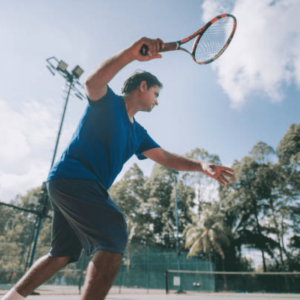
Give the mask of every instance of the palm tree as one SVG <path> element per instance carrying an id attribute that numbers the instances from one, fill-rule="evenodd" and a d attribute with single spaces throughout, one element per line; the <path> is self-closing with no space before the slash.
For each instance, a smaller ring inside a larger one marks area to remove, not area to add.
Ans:
<path id="1" fill-rule="evenodd" d="M 230 242 L 229 239 L 231 232 L 224 222 L 224 215 L 221 213 L 212 213 L 206 212 L 203 217 L 199 217 L 193 224 L 187 227 L 183 233 L 186 238 L 185 244 L 185 248 L 189 250 L 187 257 L 198 256 L 201 254 L 205 254 L 211 262 L 211 256 L 214 250 L 221 256 L 222 260 L 225 260 L 225 255 L 222 249 L 222 245 L 229 246 Z"/>
<path id="2" fill-rule="evenodd" d="M 186 228 L 184 234 L 186 238 L 185 248 L 189 250 L 187 257 L 198 256 L 204 254 L 208 259 L 210 263 L 210 271 L 212 271 L 212 254 L 215 250 L 221 256 L 222 260 L 222 267 L 224 272 L 224 265 L 225 255 L 222 249 L 222 245 L 229 246 L 230 242 L 231 231 L 224 221 L 224 214 L 220 212 L 219 213 L 213 212 L 215 211 L 212 207 L 209 214 L 208 210 L 201 219 L 201 215 L 197 220 L 196 219 L 194 224 Z M 227 290 L 227 281 L 225 276 L 223 276 L 224 284 L 224 289 Z"/>

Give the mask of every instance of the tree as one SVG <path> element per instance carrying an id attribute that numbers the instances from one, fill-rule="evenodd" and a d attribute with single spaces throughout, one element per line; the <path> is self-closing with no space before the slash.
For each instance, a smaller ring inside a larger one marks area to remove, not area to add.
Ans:
<path id="1" fill-rule="evenodd" d="M 287 132 L 281 140 L 277 149 L 279 161 L 284 178 L 284 185 L 281 191 L 284 196 L 283 201 L 287 202 L 286 213 L 287 217 L 291 220 L 290 227 L 292 230 L 289 246 L 291 247 L 292 253 L 291 257 L 289 257 L 291 271 L 300 264 L 295 263 L 299 257 L 296 250 L 298 246 L 298 252 L 300 248 L 297 242 L 300 237 L 300 199 L 299 195 L 300 191 L 300 178 L 299 174 L 300 170 L 300 122 L 298 125 L 294 124 L 291 124 Z"/>
<path id="2" fill-rule="evenodd" d="M 174 173 L 169 169 L 158 164 L 155 164 L 150 178 L 146 181 L 145 188 L 147 191 L 148 199 L 141 211 L 145 218 L 149 220 L 153 226 L 156 243 L 171 249 L 176 249 L 176 237 L 175 202 L 174 179 Z M 186 226 L 191 223 L 191 215 L 190 210 L 194 205 L 193 200 L 195 196 L 194 190 L 189 186 L 184 184 L 180 178 L 179 179 L 177 184 L 178 204 L 179 228 L 180 236 Z"/>
<path id="3" fill-rule="evenodd" d="M 203 207 L 219 200 L 218 193 L 218 188 L 219 184 L 213 179 L 205 175 L 201 172 L 183 172 L 181 177 L 184 183 L 192 187 L 195 191 L 195 197 L 194 201 L 195 205 L 195 208 L 194 212 L 202 211 Z M 196 148 L 185 154 L 186 158 L 195 159 L 199 161 L 203 161 L 208 162 L 214 164 L 221 165 L 220 158 L 216 155 L 209 154 L 206 150 L 197 148 Z"/>
<path id="4" fill-rule="evenodd" d="M 274 257 L 274 248 L 278 246 L 278 242 L 274 241 L 274 239 L 268 236 L 271 227 L 265 226 L 264 217 L 264 212 L 269 205 L 269 201 L 272 193 L 269 183 L 264 178 L 266 174 L 269 175 L 273 172 L 268 172 L 271 163 L 266 163 L 266 156 L 275 152 L 271 148 L 260 141 L 251 151 L 252 157 L 250 156 L 244 157 L 241 162 L 235 161 L 233 167 L 236 171 L 236 180 L 234 180 L 232 185 L 233 189 L 228 200 L 235 204 L 234 209 L 239 212 L 235 215 L 236 230 L 235 228 L 236 238 L 236 242 L 239 247 L 244 244 L 247 244 L 261 250 L 264 272 L 266 269 L 265 251 L 272 257 Z"/>
<path id="5" fill-rule="evenodd" d="M 128 226 L 128 230 L 132 230 L 132 237 L 131 242 L 139 241 L 142 244 L 154 244 L 158 246 L 175 249 L 175 235 L 176 229 L 175 214 L 174 185 L 174 175 L 171 170 L 155 163 L 150 178 L 145 177 L 139 167 L 135 164 L 129 171 L 127 171 L 122 179 L 111 187 L 110 194 L 127 219 Z M 178 205 L 179 223 L 179 231 L 182 232 L 185 227 L 191 222 L 190 209 L 194 205 L 193 200 L 195 195 L 193 189 L 179 180 L 177 186 L 177 192 L 179 201 Z M 137 248 L 131 250 L 137 250 Z"/>
<path id="6" fill-rule="evenodd" d="M 118 206 L 121 211 L 123 212 L 126 217 L 132 220 L 135 218 L 137 210 L 141 203 L 142 203 L 147 199 L 144 188 L 145 180 L 144 175 L 142 171 L 135 163 L 124 175 L 122 179 L 118 182 L 117 182 L 110 188 L 109 193 Z"/>
<path id="7" fill-rule="evenodd" d="M 28 191 L 25 196 L 17 195 L 9 204 L 21 209 L 15 209 L 14 207 L 0 206 L 0 210 L 2 216 L 0 220 L 0 225 L 1 229 L 0 234 L 0 244 L 2 256 L 1 257 L 3 264 L 1 268 L 4 270 L 22 273 L 28 264 L 34 236 L 37 215 L 29 212 L 30 210 L 37 211 L 38 209 L 36 204 L 31 203 L 32 196 L 40 193 L 41 189 L 39 188 L 35 188 Z M 51 234 L 51 219 L 45 219 L 41 230 L 37 249 L 39 253 L 36 257 L 43 255 L 48 252 L 50 246 Z"/>
<path id="8" fill-rule="evenodd" d="M 149 243 L 154 243 L 153 230 L 151 226 L 151 220 L 146 216 L 142 213 L 147 202 L 148 198 L 148 192 L 145 188 L 145 183 L 147 179 L 144 175 L 142 171 L 135 163 L 124 175 L 122 179 L 118 182 L 117 182 L 110 188 L 109 192 L 112 198 L 116 203 L 119 208 L 123 213 L 127 221 L 128 227 L 128 231 L 131 236 L 130 242 L 135 240 L 139 240 L 142 244 Z M 130 245 L 126 248 L 130 249 Z"/>
<path id="9" fill-rule="evenodd" d="M 297 125 L 291 124 L 287 132 L 281 140 L 279 145 L 277 149 L 277 154 L 280 162 L 282 166 L 290 167 L 292 172 L 291 174 L 296 177 L 294 179 L 296 181 L 293 187 L 298 188 L 300 187 L 299 185 L 300 181 L 299 176 L 297 176 L 297 171 L 299 171 L 300 165 L 300 123 Z"/>
<path id="10" fill-rule="evenodd" d="M 184 232 L 185 238 L 186 236 L 185 248 L 189 250 L 187 258 L 188 257 L 203 255 L 209 258 L 210 262 L 212 260 L 211 256 L 214 250 L 220 255 L 223 260 L 225 259 L 225 255 L 222 249 L 222 245 L 229 246 L 230 242 L 229 238 L 231 235 L 230 229 L 226 225 L 224 222 L 224 216 L 222 213 L 218 213 L 214 210 L 207 211 L 203 213 L 195 220 L 193 224 L 187 227 Z"/>

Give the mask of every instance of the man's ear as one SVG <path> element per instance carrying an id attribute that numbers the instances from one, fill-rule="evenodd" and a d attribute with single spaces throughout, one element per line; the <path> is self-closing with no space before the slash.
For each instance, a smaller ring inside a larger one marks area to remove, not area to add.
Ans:
<path id="1" fill-rule="evenodd" d="M 147 84 L 148 83 L 144 80 L 140 83 L 140 87 L 139 87 L 141 91 L 146 91 L 148 89 Z"/>

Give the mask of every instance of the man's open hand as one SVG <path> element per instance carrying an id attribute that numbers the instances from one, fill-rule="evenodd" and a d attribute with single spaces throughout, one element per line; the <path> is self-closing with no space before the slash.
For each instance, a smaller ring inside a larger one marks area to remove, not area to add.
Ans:
<path id="1" fill-rule="evenodd" d="M 218 182 L 224 186 L 227 184 L 231 184 L 230 183 L 226 177 L 235 178 L 235 174 L 231 174 L 235 172 L 234 170 L 230 168 L 217 165 L 211 164 L 204 162 L 202 162 L 202 165 L 203 173 L 212 178 L 217 180 Z"/>

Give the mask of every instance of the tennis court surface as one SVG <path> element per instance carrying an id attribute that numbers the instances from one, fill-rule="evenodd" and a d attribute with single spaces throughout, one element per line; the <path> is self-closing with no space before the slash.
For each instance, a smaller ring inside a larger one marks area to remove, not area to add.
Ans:
<path id="1" fill-rule="evenodd" d="M 270 299 L 279 300 L 300 299 L 300 294 L 251 293 L 228 293 L 230 292 L 218 293 L 192 292 L 178 294 L 172 292 L 166 295 L 165 290 L 143 289 L 136 289 L 122 288 L 122 291 L 117 287 L 113 287 L 106 299 L 109 300 L 161 300 L 218 300 L 266 300 Z M 35 291 L 39 293 L 39 295 L 32 295 L 26 298 L 30 300 L 80 300 L 80 297 L 78 287 L 74 286 L 63 286 L 43 285 Z M 0 288 L 0 300 L 10 287 L 2 285 Z"/>
<path id="2" fill-rule="evenodd" d="M 228 293 L 220 294 L 215 293 L 205 294 L 199 293 L 201 294 L 187 295 L 176 295 L 178 294 L 165 295 L 108 295 L 106 299 L 108 300 L 112 300 L 116 299 L 121 300 L 151 300 L 155 298 L 155 300 L 192 300 L 196 299 L 207 300 L 229 300 L 227 299 L 240 300 L 244 299 L 247 300 L 265 300 L 269 299 L 280 300 L 296 299 L 300 299 L 300 295 L 286 294 L 232 294 Z M 25 299 L 34 300 L 42 299 L 45 300 L 80 300 L 80 295 L 45 295 L 43 296 L 31 296 Z"/>

